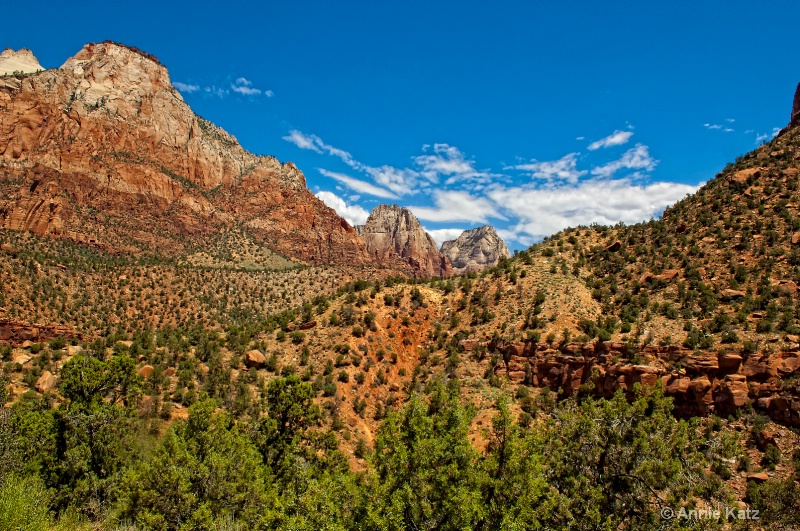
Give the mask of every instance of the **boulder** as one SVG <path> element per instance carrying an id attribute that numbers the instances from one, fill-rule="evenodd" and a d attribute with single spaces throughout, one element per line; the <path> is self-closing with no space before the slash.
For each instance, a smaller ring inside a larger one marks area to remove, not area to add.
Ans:
<path id="1" fill-rule="evenodd" d="M 762 452 L 766 451 L 767 447 L 771 445 L 777 447 L 776 439 L 779 434 L 777 431 L 771 428 L 766 428 L 756 434 L 755 439 L 756 445 Z"/>
<path id="2" fill-rule="evenodd" d="M 154 367 L 151 365 L 147 364 L 142 367 L 138 370 L 139 375 L 143 377 L 143 378 L 147 378 L 151 376 L 152 375 L 154 371 Z"/>
<path id="3" fill-rule="evenodd" d="M 47 393 L 55 387 L 57 383 L 58 378 L 48 371 L 44 371 L 41 375 L 37 381 L 35 385 L 36 390 L 41 393 Z"/>
<path id="4" fill-rule="evenodd" d="M 722 299 L 729 300 L 743 298 L 746 296 L 746 292 L 739 290 L 730 289 L 726 289 L 721 292 Z"/>
<path id="5" fill-rule="evenodd" d="M 261 351 L 257 350 L 251 350 L 245 353 L 245 365 L 248 367 L 257 368 L 261 368 L 266 365 L 267 359 Z"/>
<path id="6" fill-rule="evenodd" d="M 30 354 L 23 350 L 12 350 L 12 356 L 11 360 L 12 362 L 20 365 L 24 365 L 29 362 L 33 358 Z"/>
<path id="7" fill-rule="evenodd" d="M 757 473 L 751 473 L 747 475 L 747 481 L 753 481 L 757 483 L 762 483 L 768 481 L 769 477 L 767 473 L 763 472 L 759 472 Z"/>

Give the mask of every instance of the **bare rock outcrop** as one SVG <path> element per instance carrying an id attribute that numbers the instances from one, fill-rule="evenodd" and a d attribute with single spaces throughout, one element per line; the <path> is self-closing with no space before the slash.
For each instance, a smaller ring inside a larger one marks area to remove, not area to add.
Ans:
<path id="1" fill-rule="evenodd" d="M 699 352 L 677 346 L 633 345 L 617 342 L 607 342 L 555 344 L 526 341 L 511 341 L 495 338 L 483 343 L 488 351 L 501 354 L 503 362 L 494 368 L 497 373 L 505 372 L 512 382 L 550 389 L 568 395 L 576 394 L 583 385 L 597 396 L 610 397 L 619 389 L 631 394 L 635 385 L 654 386 L 660 381 L 666 395 L 674 398 L 675 412 L 683 417 L 712 414 L 728 416 L 739 408 L 751 405 L 767 413 L 776 422 L 790 426 L 800 426 L 800 385 L 792 377 L 800 372 L 800 352 L 794 349 L 766 354 L 752 354 L 746 358 L 732 352 Z M 474 342 L 463 347 L 471 351 L 479 342 Z M 639 358 L 638 364 L 631 364 L 631 358 Z"/>
<path id="2" fill-rule="evenodd" d="M 378 205 L 371 213 L 365 225 L 356 227 L 357 232 L 364 240 L 368 253 L 373 261 L 387 266 L 403 269 L 419 278 L 438 276 L 443 277 L 451 276 L 453 272 L 450 262 L 438 249 L 432 237 L 426 233 L 414 215 L 407 208 L 394 205 Z"/>
<path id="3" fill-rule="evenodd" d="M 796 90 L 793 102 L 792 113 L 791 112 L 790 126 L 800 122 L 800 83 L 799 83 Z"/>
<path id="4" fill-rule="evenodd" d="M 0 55 L 0 76 L 12 74 L 25 74 L 37 72 L 43 70 L 38 60 L 31 51 L 25 48 L 15 51 L 7 47 Z"/>
<path id="5" fill-rule="evenodd" d="M 502 259 L 511 257 L 508 248 L 492 226 L 487 225 L 463 232 L 456 240 L 445 241 L 442 245 L 441 252 L 450 260 L 455 274 L 462 274 L 474 271 L 480 271 L 496 265 Z"/>
<path id="6" fill-rule="evenodd" d="M 304 263 L 366 264 L 369 259 L 363 243 L 352 228 L 308 190 L 303 174 L 291 163 L 283 164 L 271 156 L 256 156 L 244 150 L 233 136 L 195 114 L 172 85 L 166 68 L 154 57 L 139 50 L 109 41 L 87 45 L 58 69 L 0 79 L 0 226 L 95 245 L 115 252 L 155 252 L 174 256 L 234 226 L 244 226 L 253 236 L 277 252 Z"/>

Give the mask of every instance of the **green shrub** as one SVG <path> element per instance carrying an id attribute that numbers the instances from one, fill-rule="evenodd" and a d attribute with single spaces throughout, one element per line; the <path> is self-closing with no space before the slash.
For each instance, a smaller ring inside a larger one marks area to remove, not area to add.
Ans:
<path id="1" fill-rule="evenodd" d="M 8 476 L 0 489 L 0 529 L 20 531 L 42 531 L 49 528 L 49 517 L 48 510 L 49 496 L 43 483 L 37 477 L 21 477 L 14 475 Z"/>

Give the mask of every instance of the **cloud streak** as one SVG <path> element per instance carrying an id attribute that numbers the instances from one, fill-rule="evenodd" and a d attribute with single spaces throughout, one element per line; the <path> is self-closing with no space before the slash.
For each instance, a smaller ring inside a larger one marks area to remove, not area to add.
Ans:
<path id="1" fill-rule="evenodd" d="M 592 175 L 602 178 L 606 178 L 610 177 L 620 170 L 626 169 L 652 171 L 659 162 L 650 156 L 648 147 L 642 144 L 638 144 L 634 147 L 625 152 L 621 158 L 598 167 L 592 168 Z"/>
<path id="2" fill-rule="evenodd" d="M 198 91 L 202 88 L 199 85 L 183 83 L 178 81 L 172 83 L 175 88 L 180 92 L 190 94 Z"/>
<path id="3" fill-rule="evenodd" d="M 633 134 L 631 131 L 620 131 L 618 130 L 606 137 L 591 143 L 588 147 L 588 150 L 593 151 L 603 148 L 613 147 L 614 146 L 623 145 L 628 142 Z"/>
<path id="4" fill-rule="evenodd" d="M 587 174 L 587 171 L 577 169 L 577 161 L 578 153 L 569 153 L 560 159 L 553 161 L 538 161 L 534 160 L 528 163 L 512 166 L 508 169 L 514 169 L 530 173 L 531 178 L 541 179 L 550 182 L 556 180 L 566 181 L 573 184 L 578 182 L 579 178 Z"/>
<path id="5" fill-rule="evenodd" d="M 323 169 L 317 170 L 325 176 L 333 179 L 343 184 L 349 188 L 360 193 L 368 194 L 377 197 L 388 199 L 398 199 L 399 197 L 390 191 L 383 189 L 365 181 L 360 180 L 341 173 L 333 172 Z"/>

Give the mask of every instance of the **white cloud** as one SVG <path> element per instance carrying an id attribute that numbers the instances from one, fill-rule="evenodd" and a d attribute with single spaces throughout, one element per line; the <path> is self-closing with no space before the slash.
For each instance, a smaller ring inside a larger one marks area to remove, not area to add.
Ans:
<path id="1" fill-rule="evenodd" d="M 441 229 L 429 230 L 425 229 L 428 234 L 430 234 L 433 239 L 436 243 L 440 249 L 442 245 L 445 241 L 453 240 L 457 239 L 462 233 L 464 229 L 454 228 L 447 228 Z"/>
<path id="2" fill-rule="evenodd" d="M 583 136 L 580 136 L 576 137 L 577 142 L 578 141 L 581 141 L 585 139 L 585 137 Z"/>
<path id="3" fill-rule="evenodd" d="M 231 90 L 240 94 L 250 96 L 255 95 L 259 95 L 262 93 L 261 89 L 256 88 L 252 86 L 252 82 L 242 77 L 236 79 L 234 83 L 230 85 Z"/>
<path id="4" fill-rule="evenodd" d="M 419 175 L 416 171 L 408 169 L 400 169 L 385 165 L 378 168 L 372 167 L 364 167 L 364 171 L 374 179 L 379 184 L 385 187 L 399 195 L 415 194 Z"/>
<path id="5" fill-rule="evenodd" d="M 367 182 L 339 173 L 321 169 L 317 170 L 323 175 L 336 180 L 355 191 L 361 193 L 363 193 L 378 197 L 390 199 L 396 199 L 399 197 L 391 192 Z"/>
<path id="6" fill-rule="evenodd" d="M 291 142 L 299 148 L 304 149 L 311 150 L 321 154 L 323 152 L 321 148 L 317 146 L 317 141 L 322 141 L 314 135 L 306 135 L 297 130 L 293 130 L 286 136 L 281 139 Z"/>
<path id="7" fill-rule="evenodd" d="M 489 198 L 519 221 L 501 232 L 501 237 L 528 245 L 544 237 L 570 226 L 588 225 L 594 222 L 601 224 L 614 224 L 618 222 L 633 223 L 644 221 L 661 213 L 665 207 L 683 198 L 686 194 L 693 193 L 699 187 L 678 183 L 660 182 L 647 185 L 635 184 L 629 179 L 584 181 L 578 185 L 535 189 L 521 187 L 498 187 L 488 192 Z"/>
<path id="8" fill-rule="evenodd" d="M 264 90 L 254 87 L 251 81 L 243 77 L 239 77 L 230 85 L 230 89 L 237 93 L 247 96 L 254 96 L 263 94 L 267 97 L 271 97 L 275 94 L 270 90 Z"/>
<path id="9" fill-rule="evenodd" d="M 703 126 L 709 129 L 714 130 L 718 130 L 722 128 L 722 125 L 718 124 L 714 124 L 704 123 Z"/>
<path id="10" fill-rule="evenodd" d="M 303 133 L 298 130 L 291 130 L 288 136 L 281 137 L 285 140 L 295 144 L 298 148 L 311 150 L 321 154 L 326 153 L 338 157 L 349 166 L 355 169 L 361 170 L 366 167 L 354 159 L 349 152 L 334 147 L 324 142 L 321 138 L 316 135 Z"/>
<path id="11" fill-rule="evenodd" d="M 301 148 L 337 157 L 350 167 L 369 176 L 379 185 L 398 195 L 412 195 L 430 188 L 432 184 L 438 184 L 441 177 L 446 177 L 445 185 L 469 183 L 475 190 L 483 187 L 498 175 L 475 169 L 473 161 L 467 159 L 457 148 L 441 143 L 432 145 L 433 153 L 427 153 L 413 158 L 417 168 L 398 168 L 390 165 L 370 166 L 359 162 L 348 152 L 328 144 L 316 135 L 303 133 L 297 130 L 293 130 L 282 138 Z M 432 146 L 425 144 L 422 152 L 430 150 Z"/>
<path id="12" fill-rule="evenodd" d="M 736 119 L 728 118 L 727 117 L 726 122 L 730 123 L 734 123 Z"/>
<path id="13" fill-rule="evenodd" d="M 774 127 L 771 133 L 758 134 L 756 138 L 756 144 L 760 144 L 765 141 L 770 140 L 776 136 L 780 132 L 780 128 Z"/>
<path id="14" fill-rule="evenodd" d="M 560 159 L 553 161 L 543 161 L 541 162 L 534 160 L 529 163 L 512 166 L 511 168 L 527 172 L 530 172 L 531 177 L 552 181 L 556 179 L 563 180 L 573 184 L 577 182 L 579 178 L 587 173 L 586 170 L 577 170 L 577 157 L 578 153 L 569 153 Z"/>
<path id="15" fill-rule="evenodd" d="M 735 130 L 735 129 L 727 127 L 723 129 L 723 132 L 734 132 Z"/>
<path id="16" fill-rule="evenodd" d="M 199 91 L 201 87 L 198 85 L 182 83 L 177 81 L 172 83 L 175 88 L 181 92 L 189 94 Z"/>
<path id="17" fill-rule="evenodd" d="M 591 174 L 602 178 L 608 178 L 621 169 L 629 169 L 650 171 L 654 169 L 658 162 L 651 157 L 647 145 L 638 144 L 634 147 L 626 151 L 620 159 L 608 163 L 604 165 L 593 168 Z"/>
<path id="18" fill-rule="evenodd" d="M 485 171 L 480 171 L 475 168 L 473 160 L 468 160 L 460 150 L 445 143 L 438 143 L 433 145 L 433 153 L 416 156 L 413 161 L 420 169 L 420 175 L 424 177 L 431 182 L 438 183 L 440 175 L 447 177 L 445 184 L 466 183 L 487 183 L 495 176 Z M 422 149 L 425 153 L 430 149 L 430 145 L 424 145 Z"/>
<path id="19" fill-rule="evenodd" d="M 634 133 L 630 131 L 621 131 L 617 130 L 613 133 L 606 137 L 591 143 L 588 148 L 591 152 L 598 149 L 626 144 Z"/>
<path id="20" fill-rule="evenodd" d="M 315 196 L 329 207 L 333 209 L 352 226 L 359 225 L 363 225 L 366 221 L 369 215 L 368 211 L 357 205 L 348 205 L 343 199 L 331 192 L 327 191 L 320 191 Z"/>
<path id="21" fill-rule="evenodd" d="M 476 197 L 465 191 L 453 190 L 434 190 L 433 197 L 436 208 L 415 206 L 407 207 L 420 219 L 436 222 L 445 222 L 462 221 L 487 223 L 488 217 L 507 220 L 486 197 Z"/>

